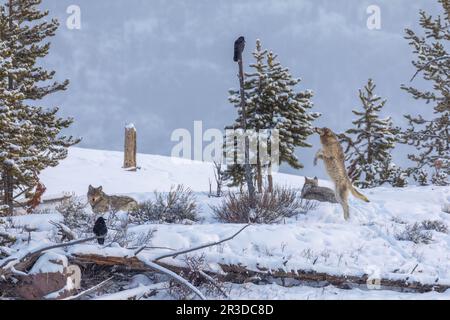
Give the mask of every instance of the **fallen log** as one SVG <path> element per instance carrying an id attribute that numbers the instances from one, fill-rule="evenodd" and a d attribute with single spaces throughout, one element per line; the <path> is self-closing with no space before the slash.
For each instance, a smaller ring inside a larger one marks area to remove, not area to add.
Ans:
<path id="1" fill-rule="evenodd" d="M 450 289 L 450 285 L 436 284 L 425 284 L 414 281 L 412 281 L 407 277 L 401 280 L 383 279 L 379 279 L 373 284 L 370 278 L 367 274 L 360 276 L 338 275 L 334 275 L 312 271 L 300 270 L 287 272 L 283 270 L 268 270 L 260 267 L 258 271 L 248 269 L 248 268 L 242 265 L 233 265 L 219 264 L 224 273 L 218 274 L 211 272 L 205 272 L 210 276 L 215 276 L 219 281 L 239 284 L 248 283 L 253 283 L 257 284 L 266 283 L 272 283 L 276 282 L 283 286 L 304 285 L 314 287 L 325 287 L 331 285 L 341 289 L 352 289 L 357 287 L 361 289 L 367 289 L 371 286 L 374 287 L 379 285 L 379 289 L 404 292 L 413 292 L 422 293 L 434 291 L 442 293 Z M 136 257 L 107 257 L 90 254 L 86 255 L 76 254 L 71 259 L 71 263 L 78 264 L 95 264 L 103 266 L 119 266 L 126 267 L 134 271 L 149 271 L 154 270 Z M 190 271 L 186 268 L 169 264 L 158 261 L 154 263 L 174 272 L 178 273 Z M 292 281 L 287 285 L 287 280 L 297 280 L 297 284 L 292 284 Z"/>
<path id="2" fill-rule="evenodd" d="M 300 270 L 287 272 L 283 270 L 268 270 L 260 267 L 259 271 L 250 270 L 244 266 L 240 265 L 227 265 L 221 264 L 220 266 L 226 275 L 221 280 L 240 284 L 250 282 L 258 284 L 262 282 L 274 282 L 274 280 L 281 280 L 281 286 L 288 279 L 294 280 L 298 281 L 298 285 L 307 285 L 315 287 L 324 287 L 331 285 L 341 289 L 352 289 L 356 287 L 363 289 L 375 288 L 383 290 L 389 290 L 393 291 L 422 293 L 434 291 L 442 293 L 450 289 L 450 285 L 445 285 L 436 283 L 432 284 L 425 284 L 415 281 L 411 281 L 408 276 L 405 279 L 397 280 L 381 278 L 374 281 L 366 274 L 361 276 L 341 275 L 334 275 L 312 271 Z"/>

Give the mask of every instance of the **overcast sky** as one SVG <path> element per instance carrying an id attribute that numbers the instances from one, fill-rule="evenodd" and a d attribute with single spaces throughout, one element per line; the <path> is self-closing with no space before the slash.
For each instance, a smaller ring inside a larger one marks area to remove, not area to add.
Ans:
<path id="1" fill-rule="evenodd" d="M 117 150 L 123 150 L 123 128 L 127 122 L 134 122 L 138 130 L 138 152 L 169 155 L 175 143 L 170 141 L 171 132 L 179 127 L 193 131 L 194 120 L 202 120 L 205 128 L 222 128 L 235 118 L 235 110 L 227 101 L 228 89 L 238 86 L 236 66 L 232 59 L 234 40 L 242 34 L 247 38 L 247 47 L 244 58 L 248 63 L 257 38 L 261 39 L 263 46 L 278 54 L 280 62 L 289 69 L 294 76 L 303 78 L 298 90 L 311 89 L 315 92 L 315 110 L 324 114 L 316 124 L 341 131 L 349 127 L 353 118 L 351 110 L 359 106 L 357 91 L 371 78 L 377 83 L 377 94 L 388 99 L 385 114 L 392 116 L 397 124 L 404 126 L 402 114 L 409 112 L 427 114 L 426 109 L 399 88 L 402 83 L 407 83 L 414 73 L 411 50 L 403 36 L 405 27 L 417 28 L 419 8 L 435 14 L 439 8 L 433 0 L 344 0 L 334 1 L 312 0 L 242 0 L 238 1 L 182 0 L 44 0 L 44 6 L 50 8 L 50 15 L 59 18 L 61 25 L 45 64 L 56 70 L 58 79 L 68 78 L 71 82 L 68 91 L 54 95 L 45 101 L 46 106 L 60 105 L 62 115 L 74 117 L 76 121 L 67 133 L 83 137 L 82 147 Z M 284 167 L 283 171 L 304 175 L 324 177 L 323 169 L 312 167 L 313 154 L 319 147 L 317 138 L 310 138 L 314 147 L 308 150 L 300 149 L 296 152 L 306 168 L 298 172 Z M 71 4 L 81 7 L 81 30 L 70 30 L 66 27 L 67 9 Z M 368 30 L 366 22 L 369 16 L 366 11 L 369 5 L 378 5 L 381 9 L 381 30 Z M 403 147 L 395 155 L 396 162 L 403 163 L 405 156 Z"/>

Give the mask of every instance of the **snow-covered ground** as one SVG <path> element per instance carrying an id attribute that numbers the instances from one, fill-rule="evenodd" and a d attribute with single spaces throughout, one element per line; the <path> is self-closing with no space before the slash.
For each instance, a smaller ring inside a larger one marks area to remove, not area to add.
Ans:
<path id="1" fill-rule="evenodd" d="M 316 210 L 279 224 L 265 225 L 252 225 L 232 241 L 203 251 L 211 269 L 218 270 L 218 264 L 243 264 L 249 269 L 308 270 L 338 275 L 356 275 L 371 274 L 391 279 L 408 279 L 428 284 L 436 283 L 450 285 L 450 237 L 448 233 L 431 231 L 432 241 L 428 244 L 416 244 L 412 242 L 397 240 L 396 235 L 404 231 L 407 225 L 426 220 L 439 220 L 450 227 L 450 215 L 442 210 L 444 205 L 450 203 L 450 187 L 416 187 L 397 189 L 383 187 L 363 191 L 371 201 L 367 204 L 351 198 L 351 220 L 344 221 L 341 209 L 338 205 L 321 203 Z M 142 168 L 136 172 L 127 172 L 122 169 L 122 152 L 116 152 L 70 148 L 69 157 L 57 167 L 43 171 L 41 178 L 47 189 L 46 198 L 67 192 L 85 197 L 89 185 L 102 186 L 107 194 L 126 194 L 140 201 L 153 197 L 153 191 L 168 191 L 172 185 L 183 184 L 195 191 L 200 206 L 202 222 L 192 225 L 144 225 L 130 227 L 129 232 L 142 235 L 155 228 L 152 246 L 180 249 L 218 240 L 231 235 L 243 226 L 219 223 L 214 219 L 210 206 L 219 203 L 220 199 L 208 198 L 209 178 L 214 182 L 213 164 L 149 155 L 138 155 L 138 165 Z M 449 299 L 450 291 L 439 293 L 416 294 L 364 289 L 343 290 L 332 287 L 316 288 L 306 286 L 284 287 L 276 285 L 230 285 L 230 296 L 237 299 Z M 48 214 L 21 216 L 13 218 L 16 225 L 25 225 L 38 228 L 29 244 L 31 249 L 49 241 L 53 226 L 47 221 L 57 221 L 62 218 L 56 213 Z M 274 179 L 277 184 L 302 188 L 304 177 L 283 174 L 277 174 Z M 144 253 L 150 258 L 165 253 L 165 249 L 156 249 Z M 72 247 L 71 251 L 86 250 L 84 245 Z M 321 185 L 328 186 L 330 182 L 320 181 Z M 120 247 L 108 249 L 120 251 Z"/>

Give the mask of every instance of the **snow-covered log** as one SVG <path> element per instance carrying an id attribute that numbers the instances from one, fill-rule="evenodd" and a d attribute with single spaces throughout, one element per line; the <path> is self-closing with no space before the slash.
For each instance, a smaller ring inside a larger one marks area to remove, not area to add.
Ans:
<path id="1" fill-rule="evenodd" d="M 292 286 L 292 280 L 298 281 L 299 284 L 304 285 L 325 287 L 331 285 L 343 289 L 351 289 L 357 287 L 365 289 L 371 284 L 369 276 L 365 274 L 360 276 L 348 275 L 336 275 L 305 270 L 288 271 L 282 270 L 269 270 L 262 268 L 258 271 L 252 270 L 242 265 L 229 265 L 221 264 L 220 266 L 223 272 L 218 274 L 210 272 L 204 274 L 210 277 L 214 276 L 220 281 L 240 284 L 249 282 L 258 283 L 267 283 L 276 282 L 282 285 L 288 281 Z M 147 271 L 152 270 L 155 262 L 150 266 L 136 257 L 118 257 L 94 255 L 83 255 L 77 254 L 71 263 L 90 264 L 94 264 L 102 266 L 123 266 L 134 271 Z M 406 274 L 404 279 L 392 279 L 382 278 L 377 281 L 381 289 L 386 290 L 414 292 L 422 293 L 434 291 L 439 292 L 444 292 L 450 288 L 450 285 L 422 283 L 411 280 Z M 174 272 L 178 274 L 189 272 L 187 268 L 176 265 L 172 265 L 168 263 L 156 262 L 157 265 Z"/>
<path id="2" fill-rule="evenodd" d="M 356 287 L 368 289 L 369 286 L 374 287 L 368 275 L 366 274 L 360 276 L 346 275 L 337 275 L 305 270 L 294 270 L 290 271 L 280 270 L 269 270 L 262 268 L 258 271 L 251 270 L 241 265 L 220 265 L 226 275 L 220 280 L 241 284 L 248 282 L 272 282 L 275 280 L 280 280 L 282 286 L 286 280 L 297 280 L 300 285 L 307 285 L 325 287 L 331 285 L 341 289 L 351 289 Z M 389 279 L 385 278 L 377 279 L 376 284 L 380 289 L 397 291 L 402 292 L 413 292 L 422 293 L 434 291 L 439 292 L 444 292 L 450 288 L 450 285 L 438 284 L 437 282 L 432 284 L 413 281 L 406 274 L 404 279 Z M 289 282 L 291 286 L 293 282 Z"/>

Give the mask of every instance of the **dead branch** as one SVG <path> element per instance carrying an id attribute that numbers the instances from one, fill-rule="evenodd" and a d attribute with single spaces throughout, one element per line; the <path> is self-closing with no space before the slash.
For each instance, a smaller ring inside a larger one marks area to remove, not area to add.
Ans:
<path id="1" fill-rule="evenodd" d="M 168 282 L 162 282 L 151 285 L 145 286 L 141 286 L 136 288 L 124 290 L 115 293 L 109 294 L 95 298 L 95 300 L 138 300 L 145 296 L 161 290 L 167 290 Z"/>
<path id="2" fill-rule="evenodd" d="M 172 251 L 176 251 L 175 249 L 167 247 L 150 246 L 142 245 L 144 246 L 136 247 L 129 247 L 126 249 L 133 250 L 138 250 L 133 254 L 136 255 L 145 250 L 160 249 L 168 250 Z"/>
<path id="3" fill-rule="evenodd" d="M 191 290 L 194 293 L 202 300 L 206 300 L 206 297 L 194 286 L 189 282 L 177 274 L 170 270 L 152 261 L 146 261 L 140 260 L 144 263 L 149 267 L 154 270 L 164 274 L 168 276 L 177 282 Z"/>
<path id="4" fill-rule="evenodd" d="M 216 282 L 214 279 L 203 271 L 201 270 L 199 270 L 199 274 L 208 281 L 226 298 L 228 298 L 228 296 L 223 290 Z"/>
<path id="5" fill-rule="evenodd" d="M 114 277 L 111 277 L 93 287 L 90 288 L 76 295 L 62 299 L 65 300 L 78 300 L 83 297 L 90 294 L 95 292 L 101 289 L 107 285 Z"/>
<path id="6" fill-rule="evenodd" d="M 223 239 L 219 241 L 207 244 L 201 245 L 196 247 L 178 251 L 177 252 L 160 256 L 153 260 L 156 262 L 165 258 L 171 257 L 175 258 L 180 255 L 200 250 L 206 248 L 219 245 L 225 242 L 229 241 L 233 239 L 237 236 L 243 231 L 251 225 L 249 224 L 242 228 L 236 233 L 230 237 Z"/>
<path id="7" fill-rule="evenodd" d="M 14 266 L 20 271 L 28 269 L 39 257 L 43 252 L 54 249 L 58 248 L 67 247 L 87 242 L 98 239 L 94 236 L 89 238 L 77 240 L 65 243 L 57 244 L 43 247 L 27 253 L 27 254 L 20 258 L 10 261 L 6 261 L 0 265 L 0 269 L 4 268 L 13 261 L 16 262 L 11 266 L 9 268 Z"/>

